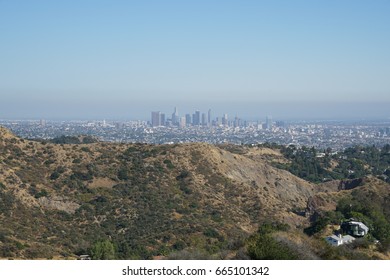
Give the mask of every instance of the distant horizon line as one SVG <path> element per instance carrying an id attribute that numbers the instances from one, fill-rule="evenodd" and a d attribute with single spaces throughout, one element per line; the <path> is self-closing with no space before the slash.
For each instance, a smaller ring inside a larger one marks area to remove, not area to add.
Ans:
<path id="1" fill-rule="evenodd" d="M 297 117 L 285 118 L 275 118 L 271 115 L 266 115 L 262 118 L 254 119 L 247 119 L 242 117 L 238 117 L 244 121 L 255 122 L 264 120 L 268 117 L 272 117 L 273 121 L 296 122 L 384 122 L 390 122 L 390 117 L 384 118 L 378 118 L 374 117 L 370 118 L 357 118 L 353 117 L 349 118 L 301 118 Z M 150 122 L 150 117 L 149 119 L 139 118 L 109 118 L 101 117 L 95 118 L 91 117 L 79 118 L 49 118 L 41 117 L 43 118 L 29 117 L 24 118 L 0 118 L 0 122 L 7 121 L 22 121 L 39 122 L 43 120 L 51 122 L 82 122 L 91 121 L 98 122 L 102 121 L 111 122 L 126 122 L 137 121 Z M 234 119 L 235 117 L 231 118 Z"/>

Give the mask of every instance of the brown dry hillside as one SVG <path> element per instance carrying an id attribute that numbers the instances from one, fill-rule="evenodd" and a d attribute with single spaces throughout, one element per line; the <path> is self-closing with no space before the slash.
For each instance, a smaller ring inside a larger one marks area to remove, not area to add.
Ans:
<path id="1" fill-rule="evenodd" d="M 237 242 L 256 231 L 260 223 L 268 221 L 276 221 L 289 224 L 293 230 L 307 226 L 308 218 L 295 214 L 297 209 L 305 209 L 308 203 L 319 191 L 324 192 L 324 186 L 318 186 L 300 179 L 286 171 L 272 167 L 268 162 L 283 160 L 281 154 L 270 149 L 251 148 L 230 152 L 228 148 L 202 144 L 159 145 L 99 143 L 85 144 L 58 144 L 20 139 L 4 128 L 0 128 L 0 257 L 25 259 L 44 258 L 74 258 L 80 254 L 90 253 L 93 246 L 99 241 L 108 240 L 115 245 L 116 258 L 144 258 L 163 257 L 182 250 L 196 250 L 208 256 L 229 258 L 238 247 Z"/>

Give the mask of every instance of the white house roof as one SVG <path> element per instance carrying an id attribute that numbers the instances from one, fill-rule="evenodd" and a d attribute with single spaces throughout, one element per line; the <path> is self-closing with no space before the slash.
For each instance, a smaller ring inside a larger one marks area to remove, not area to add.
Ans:
<path id="1" fill-rule="evenodd" d="M 361 222 L 352 221 L 348 223 L 357 225 L 365 231 L 368 232 L 369 230 L 369 229 L 365 224 Z"/>
<path id="2" fill-rule="evenodd" d="M 350 243 L 355 240 L 355 238 L 349 235 L 343 235 L 345 236 L 339 235 L 331 235 L 326 238 L 326 240 L 335 246 L 340 246 L 338 245 L 346 244 Z"/>

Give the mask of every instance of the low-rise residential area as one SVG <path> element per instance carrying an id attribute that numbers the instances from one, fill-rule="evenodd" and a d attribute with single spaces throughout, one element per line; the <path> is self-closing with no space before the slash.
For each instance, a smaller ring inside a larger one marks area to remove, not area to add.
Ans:
<path id="1" fill-rule="evenodd" d="M 274 143 L 282 145 L 309 146 L 318 149 L 330 148 L 334 151 L 342 150 L 355 145 L 382 146 L 390 143 L 390 121 L 313 121 L 297 122 L 273 121 L 268 118 L 264 121 L 242 121 L 238 119 L 221 123 L 215 121 L 202 124 L 164 122 L 163 125 L 154 126 L 152 122 L 143 120 L 127 121 L 85 120 L 63 121 L 37 120 L 0 120 L 0 125 L 8 128 L 20 137 L 32 139 L 48 139 L 65 135 L 69 136 L 82 135 L 93 135 L 103 141 L 113 142 L 136 143 L 165 144 L 199 142 L 214 144 L 228 143 L 235 144 L 251 144 Z"/>

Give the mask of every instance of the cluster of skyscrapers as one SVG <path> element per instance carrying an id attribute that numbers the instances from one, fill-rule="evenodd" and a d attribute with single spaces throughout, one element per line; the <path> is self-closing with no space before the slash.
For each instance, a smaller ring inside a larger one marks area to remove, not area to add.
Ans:
<path id="1" fill-rule="evenodd" d="M 159 111 L 152 112 L 151 123 L 152 127 L 163 126 L 176 126 L 183 127 L 192 125 L 197 126 L 208 126 L 212 125 L 211 110 L 208 110 L 207 115 L 197 110 L 192 114 L 187 114 L 184 116 L 179 116 L 178 110 L 176 106 L 170 118 L 166 118 L 165 114 Z"/>
<path id="2" fill-rule="evenodd" d="M 216 117 L 214 120 L 212 117 L 212 112 L 210 108 L 206 113 L 201 113 L 198 109 L 192 114 L 188 114 L 180 117 L 176 106 L 170 118 L 167 118 L 165 114 L 159 111 L 153 111 L 151 114 L 151 127 L 166 126 L 175 126 L 179 127 L 194 126 L 232 126 L 237 127 L 246 126 L 246 122 L 237 117 L 232 120 L 228 120 L 228 114 L 224 113 L 222 117 Z M 266 126 L 270 129 L 272 125 L 272 118 L 267 116 Z"/>

